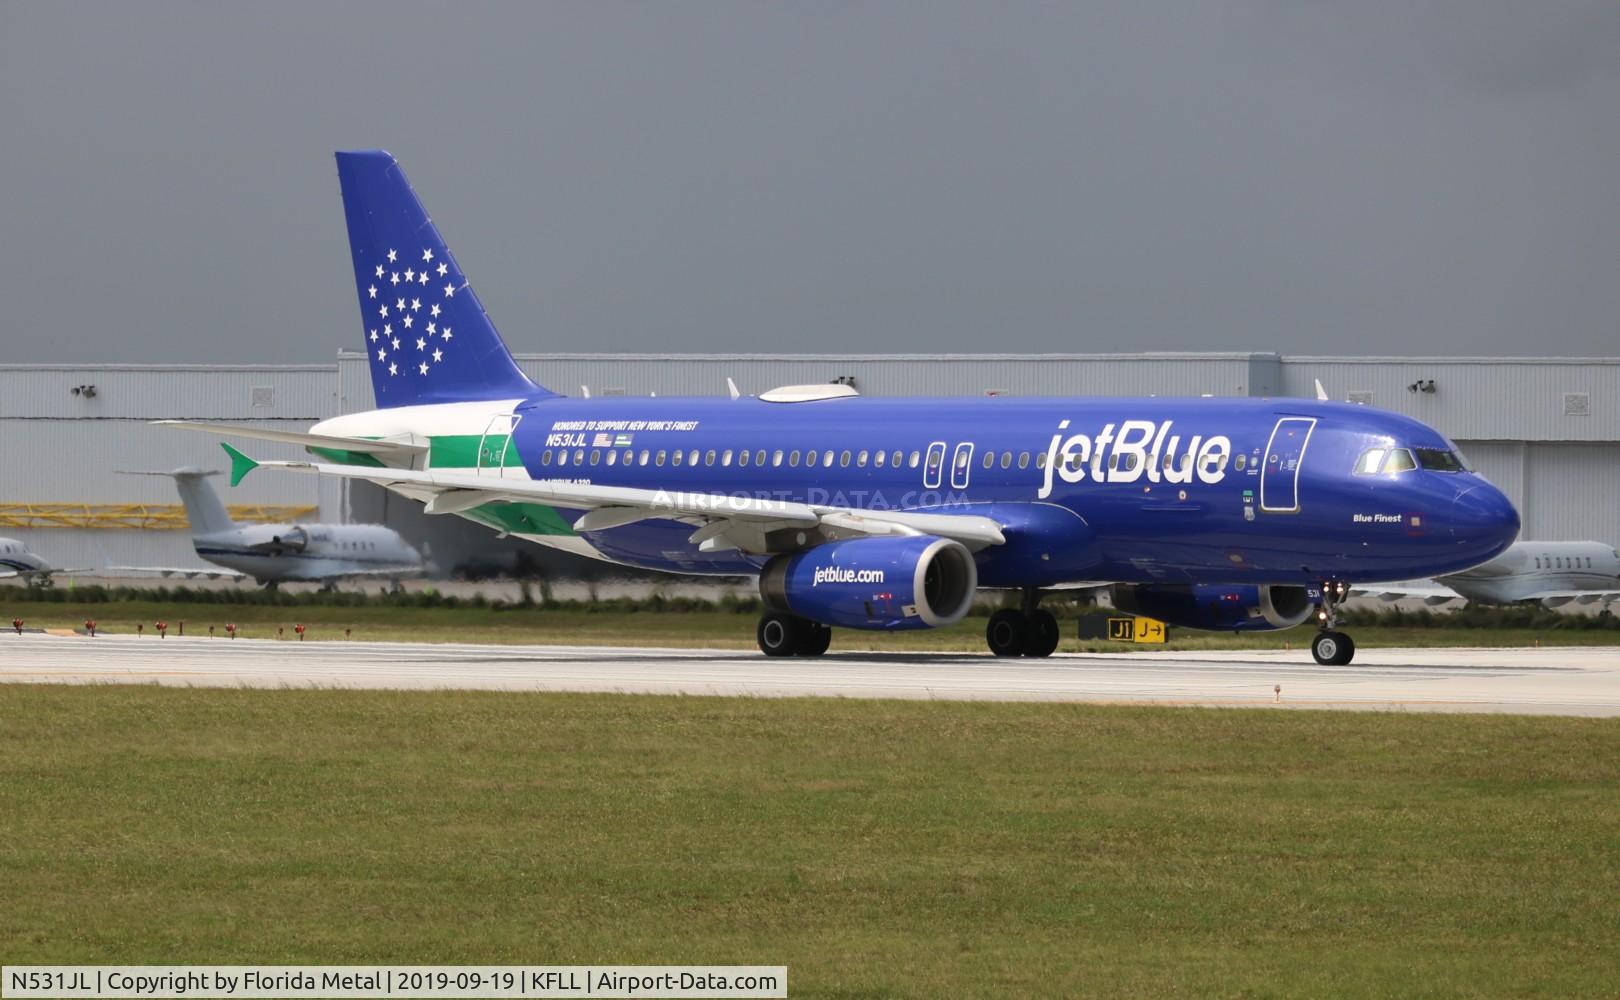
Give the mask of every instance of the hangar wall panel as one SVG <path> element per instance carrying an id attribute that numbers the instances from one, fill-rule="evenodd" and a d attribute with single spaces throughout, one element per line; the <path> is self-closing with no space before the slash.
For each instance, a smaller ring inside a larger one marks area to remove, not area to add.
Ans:
<path id="1" fill-rule="evenodd" d="M 1310 397 L 1319 378 L 1332 399 L 1357 399 L 1420 419 L 1454 438 L 1549 441 L 1620 441 L 1620 359 L 1507 359 L 1319 358 L 1298 357 L 1283 359 L 1283 393 Z M 1410 391 L 1410 385 L 1433 381 L 1434 392 Z"/>
<path id="2" fill-rule="evenodd" d="M 31 366 L 0 366 L 0 419 L 154 419 L 171 418 L 316 420 L 335 412 L 334 366 L 134 366 L 87 367 Z M 74 387 L 95 386 L 95 395 L 73 394 Z"/>
<path id="3" fill-rule="evenodd" d="M 149 420 L 182 417 L 299 431 L 335 411 L 336 366 L 0 366 L 0 462 L 0 499 L 10 523 L 0 527 L 0 535 L 20 538 L 54 565 L 80 567 L 119 565 L 205 566 L 191 549 L 189 531 L 128 528 L 18 527 L 31 521 L 28 511 L 54 510 L 57 504 L 94 505 L 74 517 L 82 523 L 111 523 L 109 508 L 132 504 L 179 505 L 172 479 L 118 474 L 118 470 L 165 470 L 187 465 L 220 470 L 228 466 L 216 436 L 151 426 Z M 225 503 L 319 508 L 319 519 L 336 520 L 341 516 L 340 489 L 309 477 L 258 475 L 233 490 L 223 477 L 213 481 Z M 267 458 L 304 458 L 299 448 L 260 442 L 252 453 Z M 95 395 L 73 394 L 71 388 L 94 385 Z"/>
<path id="4" fill-rule="evenodd" d="M 1526 501 L 1520 510 L 1524 521 L 1521 538 L 1537 540 L 1597 540 L 1613 545 L 1620 544 L 1620 458 L 1620 443 L 1537 443 L 1529 446 L 1525 472 Z"/>
<path id="5" fill-rule="evenodd" d="M 678 355 L 518 354 L 518 365 L 537 382 L 565 395 L 579 396 L 583 384 L 595 394 L 725 396 L 729 376 L 743 393 L 755 395 L 781 385 L 829 382 L 842 377 L 853 378 L 858 389 L 869 396 L 982 395 L 988 392 L 1028 395 L 1244 396 L 1271 393 L 1281 384 L 1280 358 L 1273 354 L 1053 355 L 990 356 L 974 355 L 901 356 L 869 355 L 841 359 L 807 355 Z M 373 406 L 366 356 L 344 353 L 339 360 L 341 399 L 347 413 Z"/>

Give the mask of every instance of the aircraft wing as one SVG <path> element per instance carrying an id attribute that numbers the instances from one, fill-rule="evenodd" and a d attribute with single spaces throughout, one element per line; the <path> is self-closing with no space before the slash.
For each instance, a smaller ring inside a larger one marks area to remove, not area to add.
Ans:
<path id="1" fill-rule="evenodd" d="M 368 454 L 407 457 L 417 454 L 424 454 L 429 450 L 425 444 L 389 440 L 314 434 L 247 427 L 232 424 L 185 420 L 169 419 L 152 421 L 158 425 L 302 446 L 308 448 L 320 448 L 360 452 Z"/>
<path id="2" fill-rule="evenodd" d="M 901 534 L 926 534 L 953 539 L 974 550 L 1006 541 L 999 523 L 979 515 L 861 509 L 704 493 L 495 478 L 462 473 L 281 461 L 257 462 L 224 444 L 233 461 L 233 481 L 257 466 L 369 481 L 385 487 L 403 488 L 426 501 L 427 514 L 457 513 L 487 503 L 527 501 L 587 510 L 573 525 L 579 531 L 601 530 L 655 518 L 689 521 L 698 527 L 690 539 L 704 551 L 732 549 L 758 553 L 768 551 L 765 534 L 782 529 L 819 530 L 824 538 Z"/>
<path id="3" fill-rule="evenodd" d="M 158 575 L 166 578 L 171 577 L 218 579 L 244 579 L 247 575 L 237 571 L 219 567 L 169 567 L 147 566 L 109 566 L 100 571 L 100 575 L 109 576 L 136 575 Z"/>
<path id="4" fill-rule="evenodd" d="M 50 577 L 56 575 L 65 575 L 88 574 L 95 571 L 90 568 L 64 568 L 50 567 L 46 568 L 25 570 L 0 570 L 0 579 L 6 579 L 20 577 L 30 578 L 39 577 Z"/>
<path id="5" fill-rule="evenodd" d="M 1453 590 L 1430 580 L 1370 584 L 1353 587 L 1350 596 L 1375 597 L 1381 601 L 1390 602 L 1402 599 L 1421 599 L 1426 605 L 1437 606 L 1467 599 Z"/>
<path id="6" fill-rule="evenodd" d="M 1545 590 L 1524 595 L 1522 599 L 1527 602 L 1534 601 L 1549 609 L 1556 608 L 1572 602 L 1581 605 L 1588 605 L 1600 602 L 1607 604 L 1620 600 L 1620 591 L 1572 590 Z"/>

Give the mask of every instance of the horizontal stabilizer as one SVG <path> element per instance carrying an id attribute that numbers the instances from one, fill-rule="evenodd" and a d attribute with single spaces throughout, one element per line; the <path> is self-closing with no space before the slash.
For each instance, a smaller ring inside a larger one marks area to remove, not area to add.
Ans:
<path id="1" fill-rule="evenodd" d="M 183 420 L 158 420 L 151 422 L 158 425 L 302 446 L 309 448 L 339 449 L 378 455 L 391 455 L 404 456 L 427 453 L 427 445 L 407 442 L 273 430 L 230 424 Z"/>

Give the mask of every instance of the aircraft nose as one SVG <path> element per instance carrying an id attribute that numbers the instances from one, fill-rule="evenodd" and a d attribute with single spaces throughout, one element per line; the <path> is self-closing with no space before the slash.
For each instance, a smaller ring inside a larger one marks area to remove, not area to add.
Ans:
<path id="1" fill-rule="evenodd" d="M 1453 502 L 1452 521 L 1458 538 L 1479 551 L 1482 559 L 1491 558 L 1508 548 L 1517 537 L 1521 526 L 1519 514 L 1509 499 L 1493 485 L 1482 480 L 1475 485 L 1461 492 Z"/>

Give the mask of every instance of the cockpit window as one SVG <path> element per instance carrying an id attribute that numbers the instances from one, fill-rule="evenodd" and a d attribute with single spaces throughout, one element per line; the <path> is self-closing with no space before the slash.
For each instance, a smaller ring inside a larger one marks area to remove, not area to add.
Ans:
<path id="1" fill-rule="evenodd" d="M 1405 448 L 1391 449 L 1383 467 L 1383 473 L 1396 473 L 1411 470 L 1417 468 L 1417 464 L 1411 452 Z"/>
<path id="2" fill-rule="evenodd" d="M 1354 472 L 1358 475 L 1372 475 L 1378 473 L 1388 449 L 1380 448 L 1371 448 L 1363 452 L 1356 462 Z"/>
<path id="3" fill-rule="evenodd" d="M 1466 471 L 1467 467 L 1459 453 L 1447 449 L 1417 448 L 1415 452 L 1417 461 L 1420 467 L 1426 470 L 1453 473 Z"/>

